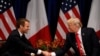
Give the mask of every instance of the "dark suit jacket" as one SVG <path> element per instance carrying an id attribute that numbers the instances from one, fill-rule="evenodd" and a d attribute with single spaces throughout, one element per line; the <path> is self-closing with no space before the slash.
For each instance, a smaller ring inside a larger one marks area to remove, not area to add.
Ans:
<path id="1" fill-rule="evenodd" d="M 81 32 L 83 44 L 85 51 L 87 56 L 98 56 L 99 46 L 99 42 L 95 32 L 92 28 L 82 28 Z M 64 47 L 60 50 L 55 51 L 56 55 L 59 56 L 63 56 L 64 53 L 69 50 L 70 46 L 71 47 L 73 48 L 75 52 L 75 56 L 79 56 L 79 52 L 77 47 L 76 46 L 75 34 L 73 33 L 69 33 L 68 32 L 67 37 Z"/>
<path id="2" fill-rule="evenodd" d="M 26 51 L 35 53 L 36 54 L 37 53 L 37 49 L 33 49 L 31 46 L 31 45 L 25 37 L 25 35 L 24 35 L 21 37 L 18 31 L 19 30 L 16 30 L 12 31 L 7 40 L 4 46 L 4 52 L 2 56 L 4 55 L 5 56 L 24 56 L 24 52 Z"/>

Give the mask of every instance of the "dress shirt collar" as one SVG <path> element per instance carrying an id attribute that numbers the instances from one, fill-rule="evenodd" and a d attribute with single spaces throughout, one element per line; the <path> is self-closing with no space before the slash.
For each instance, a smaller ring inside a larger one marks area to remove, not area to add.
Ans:
<path id="1" fill-rule="evenodd" d="M 80 27 L 77 33 L 80 35 L 81 35 L 81 29 Z"/>
<path id="2" fill-rule="evenodd" d="M 19 30 L 18 31 L 21 37 L 23 35 Z"/>

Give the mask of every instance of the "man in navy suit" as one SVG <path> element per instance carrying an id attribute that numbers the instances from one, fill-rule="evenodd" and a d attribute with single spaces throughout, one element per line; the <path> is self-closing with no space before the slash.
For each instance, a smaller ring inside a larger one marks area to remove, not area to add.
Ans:
<path id="1" fill-rule="evenodd" d="M 38 49 L 34 49 L 31 45 L 29 41 L 26 39 L 25 34 L 26 33 L 27 33 L 29 29 L 29 25 L 30 23 L 27 19 L 23 18 L 20 18 L 20 20 L 18 20 L 16 25 L 16 29 L 11 32 L 3 48 L 4 48 L 4 54 L 3 52 L 1 56 L 25 56 L 25 51 L 30 52 L 28 53 L 42 54 L 45 52 L 43 51 Z"/>
<path id="2" fill-rule="evenodd" d="M 63 48 L 59 50 L 57 50 L 54 52 L 48 53 L 44 53 L 48 56 L 62 56 L 72 47 L 75 52 L 75 55 L 73 56 L 100 56 L 98 55 L 99 49 L 99 41 L 97 36 L 93 28 L 82 28 L 82 25 L 79 19 L 77 18 L 72 18 L 67 21 L 70 34 L 69 32 L 66 37 L 66 41 Z M 78 38 L 74 37 L 76 36 L 77 33 Z M 77 39 L 79 39 L 79 40 L 77 43 Z M 81 43 L 79 44 L 78 46 L 78 42 L 79 42 Z M 82 47 L 79 48 L 79 45 Z"/>

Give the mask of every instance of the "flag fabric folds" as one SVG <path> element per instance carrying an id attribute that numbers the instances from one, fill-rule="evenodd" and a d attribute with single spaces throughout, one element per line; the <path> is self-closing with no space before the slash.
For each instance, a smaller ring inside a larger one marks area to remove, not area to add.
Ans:
<path id="1" fill-rule="evenodd" d="M 100 40 L 100 0 L 93 0 L 91 7 L 90 15 L 89 18 L 88 25 L 86 26 L 94 28 L 97 33 L 97 34 L 99 37 Z"/>
<path id="2" fill-rule="evenodd" d="M 15 29 L 15 25 L 16 21 L 15 16 L 13 10 L 12 4 L 11 0 L 0 0 L 0 40 L 6 40 L 10 32 L 14 29 Z"/>
<path id="3" fill-rule="evenodd" d="M 27 36 L 29 40 L 32 44 L 34 47 L 38 39 L 42 39 L 44 41 L 48 41 L 49 42 L 51 40 L 50 33 L 47 20 L 46 12 L 45 11 L 44 0 L 31 0 L 28 5 L 27 13 L 26 18 L 30 20 L 30 25 L 31 23 L 29 33 L 28 32 Z"/>

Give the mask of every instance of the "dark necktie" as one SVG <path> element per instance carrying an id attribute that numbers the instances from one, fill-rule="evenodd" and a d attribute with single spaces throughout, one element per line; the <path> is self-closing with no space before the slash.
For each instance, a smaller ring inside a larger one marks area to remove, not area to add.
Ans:
<path id="1" fill-rule="evenodd" d="M 30 43 L 26 38 L 24 34 L 21 36 L 22 41 L 27 44 L 30 45 L 32 45 Z"/>
<path id="2" fill-rule="evenodd" d="M 25 37 L 24 33 L 21 37 L 21 38 L 24 42 L 25 39 Z"/>

